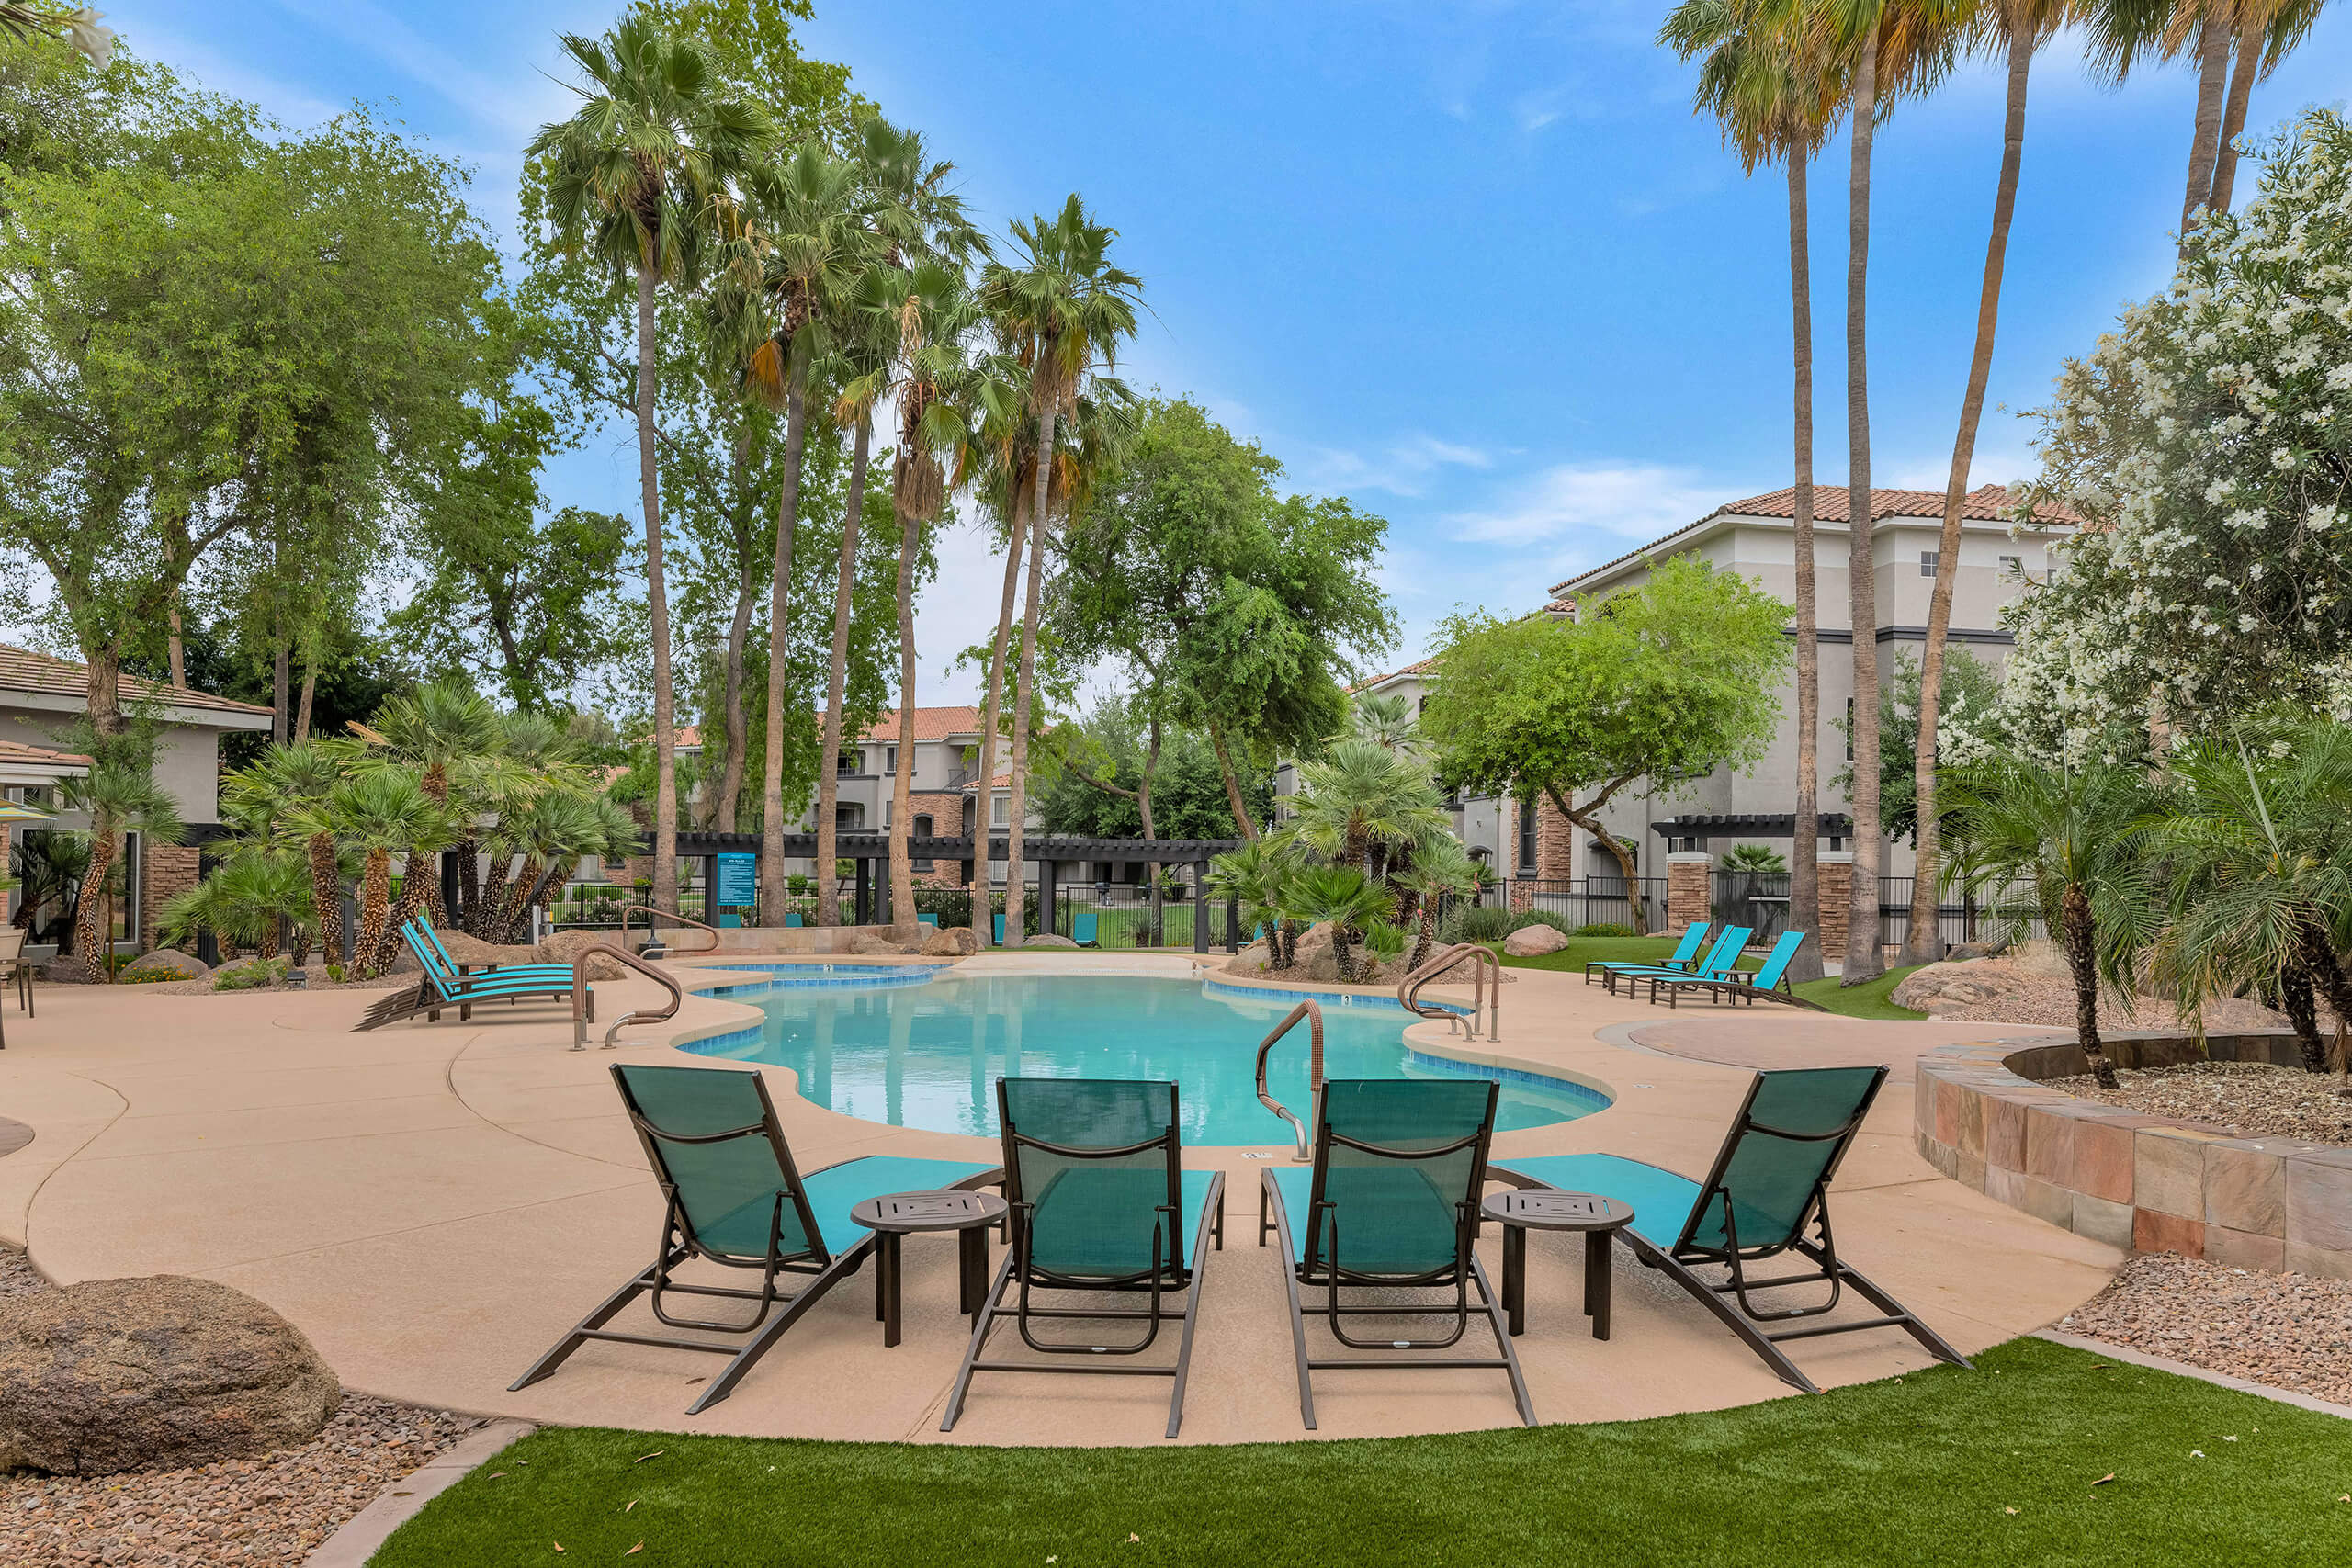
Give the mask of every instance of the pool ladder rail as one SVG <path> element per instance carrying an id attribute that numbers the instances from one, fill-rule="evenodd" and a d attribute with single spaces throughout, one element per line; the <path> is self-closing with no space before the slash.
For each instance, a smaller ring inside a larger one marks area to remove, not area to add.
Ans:
<path id="1" fill-rule="evenodd" d="M 1306 1122 L 1271 1095 L 1268 1083 L 1268 1060 L 1271 1050 L 1304 1019 L 1310 1030 L 1310 1093 L 1319 1094 L 1323 1079 L 1324 1051 L 1322 1011 L 1317 1002 L 1302 999 L 1262 1041 L 1258 1050 L 1255 1070 L 1256 1096 L 1267 1109 L 1291 1124 L 1295 1134 L 1295 1161 L 1305 1162 L 1311 1159 L 1310 1134 Z"/>
<path id="2" fill-rule="evenodd" d="M 715 952 L 723 944 L 718 930 L 698 919 L 640 904 L 632 904 L 624 908 L 621 914 L 620 944 L 626 948 L 629 939 L 631 915 L 641 912 L 648 916 L 649 940 L 642 952 L 647 958 L 660 959 L 670 955 L 656 923 L 656 919 L 668 919 L 708 934 L 711 940 L 707 946 L 687 951 L 694 953 Z"/>
<path id="3" fill-rule="evenodd" d="M 1436 953 L 1399 981 L 1397 995 L 1398 1006 L 1424 1020 L 1445 1020 L 1453 1030 L 1466 1030 L 1467 1039 L 1479 1039 L 1479 1018 L 1482 1005 L 1486 1011 L 1488 1041 L 1499 1041 L 1499 994 L 1501 980 L 1499 961 L 1493 950 L 1480 943 L 1462 942 Z M 1421 987 L 1466 958 L 1472 959 L 1474 967 L 1472 1009 L 1466 1017 L 1456 1010 L 1421 1002 L 1418 998 Z"/>
<path id="4" fill-rule="evenodd" d="M 675 1016 L 683 1002 L 683 990 L 670 976 L 619 946 L 600 942 L 582 949 L 572 963 L 571 998 L 574 1042 L 571 1049 L 576 1052 L 587 1049 L 588 1016 L 588 967 L 591 955 L 603 954 L 657 981 L 670 993 L 667 1003 L 652 1010 L 627 1012 L 613 1021 L 603 1042 L 604 1049 L 616 1048 L 619 1030 L 631 1023 L 666 1021 Z"/>

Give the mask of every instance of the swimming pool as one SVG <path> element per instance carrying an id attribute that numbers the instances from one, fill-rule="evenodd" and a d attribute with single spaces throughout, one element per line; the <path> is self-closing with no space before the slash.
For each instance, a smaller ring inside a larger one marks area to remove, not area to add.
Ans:
<path id="1" fill-rule="evenodd" d="M 687 1044 L 696 1054 L 793 1068 L 803 1098 L 845 1114 L 892 1125 L 995 1136 L 995 1080 L 1002 1075 L 1175 1079 L 1186 1142 L 1214 1145 L 1286 1145 L 1290 1129 L 1256 1100 L 1253 1068 L 1258 1043 L 1294 1004 L 1295 997 L 1191 980 L 1066 975 L 978 975 L 790 965 L 717 993 L 756 1004 L 768 1016 L 760 1029 Z M 1357 997 L 1324 1008 L 1326 1076 L 1434 1077 L 1469 1075 L 1502 1079 L 1497 1127 L 1521 1128 L 1571 1120 L 1608 1106 L 1609 1096 L 1577 1083 L 1457 1064 L 1411 1050 L 1402 1037 L 1411 1018 L 1385 998 Z M 1309 1112 L 1307 1038 L 1304 1025 L 1276 1047 L 1269 1063 L 1272 1093 L 1304 1116 Z"/>

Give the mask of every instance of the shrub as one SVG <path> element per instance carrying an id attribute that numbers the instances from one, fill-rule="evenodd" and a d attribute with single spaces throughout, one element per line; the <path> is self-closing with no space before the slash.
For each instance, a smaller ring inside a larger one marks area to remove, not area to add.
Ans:
<path id="1" fill-rule="evenodd" d="M 1479 906 L 1460 905 L 1454 908 L 1439 925 L 1438 939 L 1443 943 L 1499 942 L 1511 931 L 1515 912 L 1505 908 Z"/>
<path id="2" fill-rule="evenodd" d="M 135 971 L 127 969 L 114 976 L 114 984 L 132 986 L 170 981 L 187 977 L 164 969 L 153 968 Z"/>
<path id="3" fill-rule="evenodd" d="M 1636 934 L 1631 926 L 1617 922 L 1595 922 L 1577 927 L 1572 934 L 1580 937 L 1631 937 Z"/>
<path id="4" fill-rule="evenodd" d="M 213 990 L 232 991 L 269 987 L 282 981 L 288 971 L 289 962 L 285 956 L 267 960 L 250 960 L 225 965 L 211 976 Z"/>
<path id="5" fill-rule="evenodd" d="M 787 877 L 787 887 L 790 894 L 800 895 L 808 893 L 810 889 L 810 878 L 804 874 L 790 874 Z"/>
<path id="6" fill-rule="evenodd" d="M 1547 926 L 1568 937 L 1577 934 L 1575 929 L 1570 926 L 1566 917 L 1551 911 L 1532 909 L 1516 913 L 1509 928 L 1509 931 L 1514 931 L 1536 925 Z"/>

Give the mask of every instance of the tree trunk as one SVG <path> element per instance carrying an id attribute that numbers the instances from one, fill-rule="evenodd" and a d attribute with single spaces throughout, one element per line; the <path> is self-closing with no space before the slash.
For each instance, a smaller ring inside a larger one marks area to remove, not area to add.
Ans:
<path id="1" fill-rule="evenodd" d="M 1227 795 L 1229 807 L 1238 830 L 1245 840 L 1256 841 L 1260 836 L 1246 806 L 1221 728 L 1212 722 L 1207 728 Z"/>
<path id="2" fill-rule="evenodd" d="M 2288 964 L 2279 978 L 2280 1009 L 2288 1017 L 2296 1034 L 2304 1068 L 2313 1073 L 2325 1072 L 2327 1066 L 2327 1051 L 2318 1031 L 2313 983 L 2309 964 L 2300 962 Z"/>
<path id="3" fill-rule="evenodd" d="M 2188 236 L 2195 228 L 2197 214 L 2211 204 L 2220 129 L 2228 83 L 2231 35 L 2217 0 L 2207 0 L 2204 18 L 2200 24 L 2198 64 L 2199 76 L 2194 130 L 2180 228 L 2181 250 L 2185 254 Z"/>
<path id="4" fill-rule="evenodd" d="M 2010 38 L 2004 149 L 1983 276 L 1974 344 L 1948 481 L 1921 671 L 1921 690 L 1914 758 L 1917 861 L 1905 958 L 1913 965 L 1938 962 L 1944 956 L 1937 919 L 1940 904 L 1939 824 L 1937 810 L 1937 745 L 1942 681 L 1961 544 L 1962 517 L 1995 343 L 2006 254 L 2019 175 L 2030 66 L 2037 40 L 2021 27 Z"/>
<path id="5" fill-rule="evenodd" d="M 2235 169 L 2239 156 L 2234 142 L 2245 127 L 2252 85 L 2260 69 L 2264 40 L 2262 28 L 2250 15 L 2242 24 L 2236 43 L 2236 56 L 2219 130 L 2208 206 L 2213 211 L 2225 214 L 2232 209 Z"/>
<path id="6" fill-rule="evenodd" d="M 457 857 L 460 909 L 455 913 L 458 929 L 476 934 L 481 917 L 481 844 L 469 829 L 452 848 Z"/>
<path id="7" fill-rule="evenodd" d="M 367 853 L 361 893 L 359 928 L 356 933 L 352 972 L 357 977 L 368 977 L 377 974 L 376 956 L 381 947 L 386 931 L 390 898 L 389 879 L 390 852 L 383 849 L 370 849 Z"/>
<path id="8" fill-rule="evenodd" d="M 842 742 L 847 649 L 853 618 L 854 570 L 862 521 L 862 507 L 870 451 L 871 425 L 861 418 L 854 434 L 849 491 L 838 570 L 828 694 L 821 731 L 816 831 L 816 884 L 819 893 L 817 925 L 838 926 L 837 840 L 838 762 Z M 985 946 L 986 911 L 975 916 Z M 763 917 L 772 924 L 782 925 L 782 915 L 771 913 Z"/>
<path id="9" fill-rule="evenodd" d="M 787 384 L 786 451 L 781 482 L 770 609 L 769 656 L 767 673 L 760 899 L 765 909 L 781 911 L 786 905 L 789 890 L 783 847 L 786 826 L 783 795 L 784 710 L 790 588 L 798 488 L 805 445 L 804 389 L 797 376 Z"/>
<path id="10" fill-rule="evenodd" d="M 483 881 L 476 904 L 481 915 L 471 933 L 485 941 L 495 941 L 500 918 L 503 914 L 514 857 L 511 851 L 493 851 L 488 877 Z M 626 902 L 636 903 L 637 896 L 632 886 L 628 892 Z"/>
<path id="11" fill-rule="evenodd" d="M 1883 972 L 1878 933 L 1881 868 L 1879 683 L 1867 375 L 1866 294 L 1868 265 L 1871 156 L 1874 135 L 1876 61 L 1880 34 L 1875 24 L 1867 36 L 1854 72 L 1849 189 L 1849 255 L 1847 306 L 1848 409 L 1849 448 L 1849 584 L 1853 676 L 1853 830 L 1852 902 L 1841 985 L 1859 985 Z"/>
<path id="12" fill-rule="evenodd" d="M 314 699 L 319 671 L 319 663 L 315 636 L 306 640 L 304 654 L 304 670 L 296 718 L 291 738 L 298 740 L 307 739 L 311 731 Z"/>
<path id="13" fill-rule="evenodd" d="M 175 687 L 185 687 L 187 683 L 180 589 L 175 586 L 172 592 L 167 612 L 167 654 L 169 682 Z"/>
<path id="14" fill-rule="evenodd" d="M 747 546 L 750 536 L 750 498 L 744 494 L 743 472 L 748 464 L 749 436 L 738 437 L 730 459 L 738 545 L 739 581 L 724 660 L 723 706 L 726 731 L 719 788 L 706 803 L 703 824 L 707 830 L 734 830 L 746 764 L 746 730 L 743 690 L 748 637 L 756 604 L 758 581 Z"/>
<path id="15" fill-rule="evenodd" d="M 1808 167 L 1806 159 L 1792 148 L 1788 153 L 1789 209 L 1793 370 L 1793 445 L 1792 543 L 1795 576 L 1796 696 L 1798 749 L 1791 877 L 1791 924 L 1815 930 L 1815 940 L 1801 945 L 1787 972 L 1792 983 L 1818 979 L 1824 975 L 1819 937 L 1818 829 L 1819 671 L 1817 596 L 1815 553 L 1813 333 L 1810 298 Z"/>
<path id="16" fill-rule="evenodd" d="M 94 814 L 90 838 L 90 855 L 76 904 L 74 941 L 74 955 L 90 974 L 102 980 L 107 978 L 108 919 L 107 901 L 104 896 L 105 884 L 119 853 L 119 829 L 111 820 L 103 820 Z"/>
<path id="17" fill-rule="evenodd" d="M 922 525 L 920 519 L 901 513 L 897 598 L 900 649 L 899 711 L 898 761 L 893 777 L 889 850 L 891 925 L 911 926 L 917 924 L 910 852 L 911 813 L 911 782 L 916 759 L 912 716 L 917 692 L 917 653 L 914 635 L 913 577 Z"/>
<path id="18" fill-rule="evenodd" d="M 1424 893 L 1419 897 L 1416 923 L 1416 941 L 1407 966 L 1408 971 L 1417 970 L 1427 959 L 1435 941 L 1436 899 Z"/>
<path id="19" fill-rule="evenodd" d="M 651 647 L 656 760 L 655 838 L 650 903 L 666 913 L 677 913 L 677 856 L 678 799 L 675 771 L 675 711 L 669 611 L 664 577 L 655 431 L 657 344 L 656 307 L 657 275 L 641 263 L 637 272 L 638 355 L 637 419 Z"/>
<path id="20" fill-rule="evenodd" d="M 341 940 L 341 887 L 334 834 L 323 832 L 309 836 L 306 845 L 320 945 L 327 964 L 339 966 L 344 961 Z"/>
<path id="21" fill-rule="evenodd" d="M 1037 450 L 1037 481 L 1032 486 L 1035 497 L 1023 600 L 1023 635 L 1015 694 L 1008 826 L 1008 946 L 1024 946 L 1023 923 L 1018 915 L 1023 884 L 1023 847 L 1031 710 L 1047 517 L 1047 501 L 1056 412 L 1050 406 L 1040 414 Z"/>
<path id="22" fill-rule="evenodd" d="M 2094 927 L 2089 900 L 2078 885 L 2069 885 L 2061 896 L 2061 937 L 2075 989 L 2078 1041 L 2089 1062 L 2091 1072 L 2101 1088 L 2113 1089 L 2118 1086 L 2113 1065 L 2105 1053 L 2098 1027 L 2098 977 L 2097 972 Z"/>
<path id="23" fill-rule="evenodd" d="M 274 633 L 276 640 L 273 657 L 273 713 L 272 741 L 283 744 L 291 739 L 290 669 L 291 654 L 290 639 L 280 624 Z"/>
<path id="24" fill-rule="evenodd" d="M 2314 989 L 2326 999 L 2336 1021 L 2337 1067 L 2342 1070 L 2346 1065 L 2344 1051 L 2347 1023 L 2352 1021 L 2352 977 L 2347 977 L 2323 928 L 2314 930 L 2305 943 L 2306 964 Z M 2324 1071 L 2327 1065 L 2324 1056 L 2317 1066 Z"/>
<path id="25" fill-rule="evenodd" d="M 1568 822 L 1585 829 L 1616 861 L 1627 891 L 1630 922 L 1636 936 L 1648 935 L 1646 911 L 1639 883 L 1636 861 L 1631 850 L 1606 829 L 1599 816 L 1601 807 L 1633 777 L 1626 776 L 1611 782 L 1581 808 L 1564 797 L 1555 790 L 1546 786 L 1543 793 Z"/>
<path id="26" fill-rule="evenodd" d="M 988 846 L 992 820 L 993 776 L 1005 665 L 1027 533 L 1021 523 L 1016 495 L 1012 523 L 1009 530 L 1001 603 L 984 704 L 975 784 L 975 855 L 973 934 L 979 948 L 986 949 L 993 939 L 988 902 Z"/>
<path id="27" fill-rule="evenodd" d="M 406 861 L 413 876 L 420 874 L 424 877 L 422 897 L 429 923 L 437 929 L 447 925 L 447 915 L 441 903 L 438 852 L 412 846 Z M 421 790 L 435 802 L 446 806 L 448 799 L 447 773 L 443 764 L 435 761 L 424 771 L 420 782 Z"/>
<path id="28" fill-rule="evenodd" d="M 424 888 L 434 880 L 429 866 L 421 866 L 413 852 L 405 861 L 401 893 L 397 908 L 391 911 L 379 937 L 377 948 L 370 954 L 371 970 L 379 973 L 388 970 L 400 950 L 401 929 L 417 915 L 424 898 Z"/>

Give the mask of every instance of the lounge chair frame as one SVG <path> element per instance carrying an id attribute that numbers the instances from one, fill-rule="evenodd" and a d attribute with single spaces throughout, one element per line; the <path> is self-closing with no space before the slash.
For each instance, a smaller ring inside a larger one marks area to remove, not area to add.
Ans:
<path id="1" fill-rule="evenodd" d="M 1609 974 L 1623 969 L 1663 969 L 1689 974 L 1703 959 L 1710 937 L 1715 932 L 1713 923 L 1707 920 L 1694 920 L 1686 926 L 1674 953 L 1654 964 L 1634 960 L 1590 960 L 1585 964 L 1584 978 L 1588 987 L 1598 976 L 1605 978 Z"/>
<path id="2" fill-rule="evenodd" d="M 404 923 L 400 931 L 423 970 L 416 990 L 393 992 L 370 1005 L 352 1032 L 366 1032 L 420 1014 L 435 1023 L 446 1008 L 457 1007 L 461 1021 L 469 1021 L 473 1005 L 485 1001 L 547 998 L 571 1001 L 573 966 L 562 964 L 494 965 L 470 976 L 447 954 L 432 929 L 413 920 Z M 594 990 L 587 997 L 587 1021 L 594 1022 Z M 444 964 L 451 973 L 446 978 L 440 969 Z"/>
<path id="3" fill-rule="evenodd" d="M 1383 1369 L 1502 1370 L 1508 1374 L 1518 1412 L 1525 1425 L 1537 1424 L 1500 1299 L 1474 1252 L 1480 1225 L 1477 1198 L 1489 1176 L 1487 1160 L 1493 1127 L 1492 1098 L 1480 1130 L 1440 1147 L 1408 1150 L 1361 1141 L 1337 1132 L 1318 1114 L 1308 1221 L 1308 1245 L 1303 1255 L 1294 1245 L 1287 1208 L 1272 1171 L 1261 1174 L 1259 1245 L 1272 1233 L 1281 1247 L 1303 1426 L 1316 1430 L 1311 1373 L 1317 1371 Z M 1467 1201 L 1456 1201 L 1455 1256 L 1440 1268 L 1409 1276 L 1350 1270 L 1340 1259 L 1337 1207 L 1324 1197 L 1329 1150 L 1343 1145 L 1386 1159 L 1419 1160 L 1476 1149 Z M 1464 1337 L 1474 1314 L 1485 1316 L 1499 1351 L 1496 1358 L 1361 1356 L 1340 1359 L 1317 1359 L 1308 1353 L 1301 1285 L 1326 1292 L 1318 1311 L 1337 1340 L 1353 1350 L 1446 1350 Z M 1344 1318 L 1351 1317 L 1453 1317 L 1452 1332 L 1431 1339 L 1359 1339 L 1345 1332 Z M 1453 1288 L 1453 1303 L 1343 1304 L 1340 1292 L 1343 1288 Z"/>
<path id="4" fill-rule="evenodd" d="M 1737 1005 L 1743 1001 L 1751 1006 L 1759 999 L 1826 1013 L 1831 1010 L 1795 994 L 1788 972 L 1790 964 L 1784 959 L 1771 986 L 1758 986 L 1743 973 L 1710 975 L 1693 974 L 1683 975 L 1648 974 L 1628 977 L 1634 986 L 1646 981 L 1650 987 L 1649 1001 L 1654 1005 L 1658 998 L 1660 985 L 1666 986 L 1669 1010 L 1676 1008 L 1679 997 L 1685 991 L 1707 993 L 1712 998 Z M 1764 967 L 1770 967 L 1771 958 L 1768 956 Z"/>
<path id="5" fill-rule="evenodd" d="M 1207 1252 L 1224 1246 L 1224 1173 L 1214 1176 L 1204 1207 L 1212 1221 L 1196 1228 L 1189 1265 L 1174 1258 L 1170 1238 L 1181 1238 L 1184 1212 L 1182 1190 L 1181 1140 L 1172 1084 L 1168 1131 L 1122 1148 L 1063 1145 L 1018 1132 L 1001 1077 L 997 1086 L 1005 1158 L 1001 1175 L 1009 1206 L 1010 1247 L 981 1306 L 939 1429 L 949 1432 L 960 1417 L 974 1373 L 984 1371 L 1166 1376 L 1173 1379 L 1166 1437 L 1179 1436 Z M 1036 1265 L 1034 1259 L 1034 1201 L 1022 1194 L 1018 1152 L 1023 1146 L 1077 1160 L 1121 1158 L 1161 1147 L 1167 1151 L 1168 1198 L 1157 1207 L 1150 1266 L 1129 1275 L 1103 1278 L 1062 1275 Z M 1145 1325 L 1133 1343 L 1106 1345 L 1040 1338 L 1031 1328 L 1032 1319 L 1134 1320 Z M 1005 1314 L 1012 1316 L 1023 1342 L 1037 1352 L 1087 1357 L 1084 1365 L 980 1360 L 989 1335 Z M 1091 1309 L 1039 1306 L 1032 1301 L 1031 1289 L 1148 1294 L 1142 1308 L 1102 1307 Z M 1182 1322 L 1178 1355 L 1172 1366 L 1102 1364 L 1102 1357 L 1136 1355 L 1150 1347 L 1166 1322 Z M 1182 1291 L 1182 1310 L 1168 1309 L 1165 1295 Z M 1017 1284 L 1017 1306 L 1003 1305 L 1008 1286 Z"/>
<path id="6" fill-rule="evenodd" d="M 1938 1359 L 1966 1368 L 1972 1363 L 1896 1300 L 1838 1256 L 1826 1203 L 1826 1190 L 1888 1074 L 1881 1066 L 1851 1118 L 1840 1127 L 1820 1134 L 1801 1134 L 1762 1123 L 1753 1114 L 1753 1104 L 1765 1081 L 1757 1074 L 1673 1247 L 1661 1249 L 1630 1225 L 1616 1232 L 1644 1266 L 1659 1269 L 1738 1336 L 1781 1381 L 1805 1393 L 1820 1389 L 1778 1348 L 1782 1341 L 1900 1326 Z M 1783 1237 L 1742 1244 L 1734 1219 L 1734 1202 L 1724 1179 L 1741 1139 L 1752 1132 L 1792 1142 L 1838 1143 L 1812 1188 L 1796 1224 Z M 1835 1309 L 1847 1287 L 1869 1301 L 1883 1316 L 1770 1331 L 1758 1325 L 1823 1315 Z M 1828 1285 L 1827 1298 L 1818 1304 L 1774 1310 L 1759 1309 L 1749 1292 L 1815 1282 Z M 1813 1269 L 1768 1279 L 1750 1279 L 1747 1268 L 1791 1252 L 1813 1263 Z M 1722 1246 L 1701 1244 L 1694 1235 L 1710 1209 L 1719 1209 L 1724 1239 Z M 1489 1169 L 1489 1179 L 1521 1189 L 1548 1184 L 1503 1166 Z M 1701 1278 L 1693 1266 L 1725 1266 L 1729 1279 L 1716 1284 Z"/>
<path id="7" fill-rule="evenodd" d="M 759 1099 L 761 1119 L 742 1126 L 691 1137 L 656 1129 L 639 1106 L 618 1063 L 611 1073 L 664 1199 L 663 1229 L 653 1262 L 606 1297 L 511 1385 L 516 1392 L 554 1373 L 577 1349 L 593 1340 L 728 1355 L 728 1363 L 686 1409 L 695 1415 L 726 1398 L 764 1353 L 834 1286 L 855 1272 L 876 1247 L 872 1233 L 843 1252 L 832 1254 L 826 1245 L 763 1077 L 746 1073 Z M 788 1190 L 777 1192 L 763 1256 L 749 1257 L 714 1250 L 702 1243 L 686 1217 L 678 1188 L 671 1179 L 659 1143 L 706 1145 L 754 1136 L 767 1139 Z M 742 1346 L 609 1330 L 604 1325 L 643 1295 L 654 1317 L 665 1326 L 751 1337 Z M 679 1317 L 664 1309 L 664 1297 L 674 1294 L 752 1302 L 756 1305 L 748 1321 L 728 1322 Z M 683 1283 L 671 1277 L 679 1265 L 697 1259 L 729 1268 L 761 1270 L 760 1289 Z M 781 1250 L 781 1221 L 788 1197 L 809 1244 L 789 1255 Z M 984 1172 L 956 1184 L 969 1190 L 996 1183 L 996 1172 Z M 786 1275 L 805 1275 L 808 1281 L 795 1292 L 780 1292 L 777 1283 Z"/>

